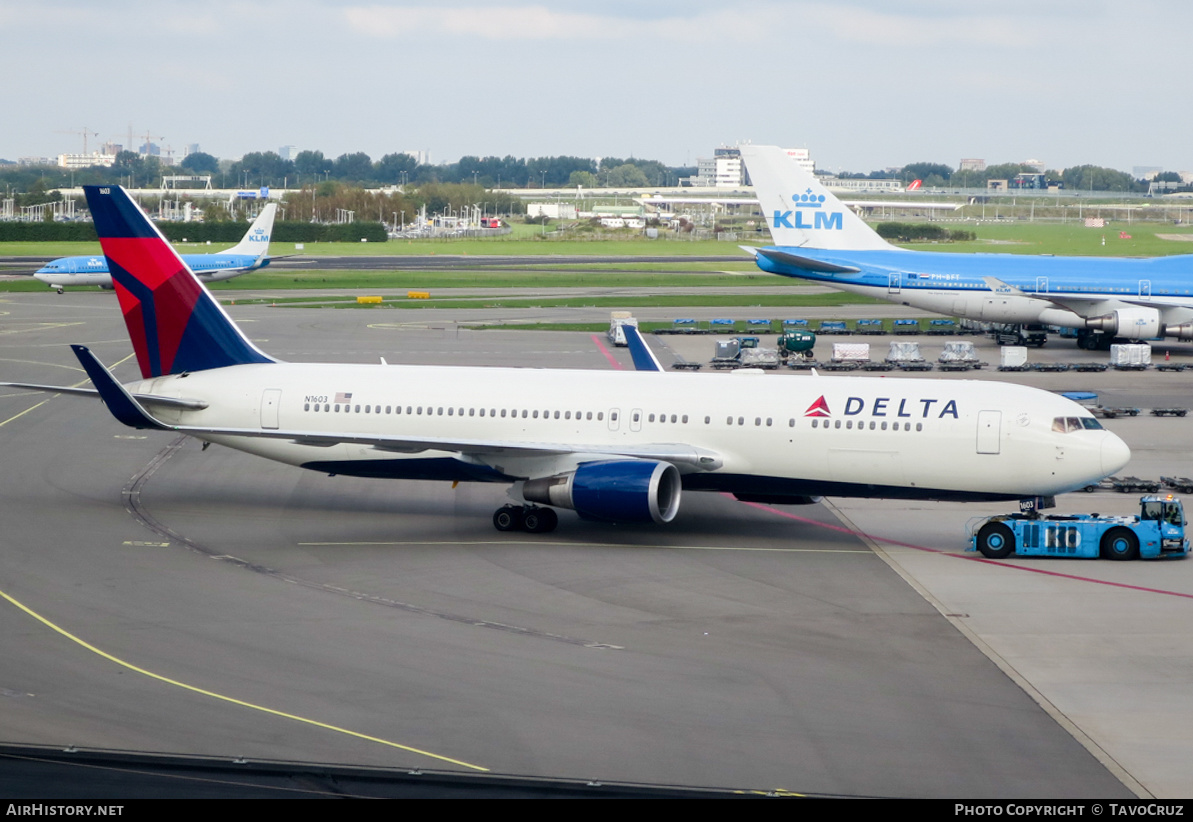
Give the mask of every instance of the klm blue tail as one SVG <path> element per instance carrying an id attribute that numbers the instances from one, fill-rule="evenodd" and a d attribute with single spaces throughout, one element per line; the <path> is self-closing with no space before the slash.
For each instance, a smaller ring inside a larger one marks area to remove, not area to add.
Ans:
<path id="1" fill-rule="evenodd" d="M 250 343 L 135 202 L 121 187 L 83 186 L 141 371 L 144 378 L 251 363 L 266 363 L 275 361 Z"/>

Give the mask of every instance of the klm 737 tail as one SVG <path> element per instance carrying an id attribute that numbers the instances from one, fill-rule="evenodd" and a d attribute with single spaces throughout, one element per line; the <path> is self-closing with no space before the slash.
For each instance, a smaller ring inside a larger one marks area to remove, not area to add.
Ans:
<path id="1" fill-rule="evenodd" d="M 780 148 L 763 146 L 740 147 L 775 245 L 750 250 L 760 269 L 943 314 L 996 323 L 1041 323 L 1078 329 L 1078 345 L 1091 349 L 1108 347 L 1115 337 L 1137 340 L 1166 337 L 1193 341 L 1193 255 L 1141 259 L 947 253 L 910 251 L 889 244 Z"/>

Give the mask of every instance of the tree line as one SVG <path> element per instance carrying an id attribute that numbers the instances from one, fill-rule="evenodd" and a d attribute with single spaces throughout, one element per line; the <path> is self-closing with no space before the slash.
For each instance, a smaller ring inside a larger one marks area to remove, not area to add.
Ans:
<path id="1" fill-rule="evenodd" d="M 678 185 L 680 178 L 696 174 L 696 168 L 668 166 L 658 161 L 632 158 L 592 158 L 569 156 L 555 156 L 531 158 L 463 156 L 458 162 L 438 165 L 420 164 L 411 154 L 389 153 L 375 161 L 365 152 L 347 153 L 331 159 L 319 151 L 307 150 L 288 160 L 271 151 L 251 152 L 236 160 L 222 160 L 204 152 L 194 152 L 172 167 L 157 157 L 124 150 L 117 155 L 114 166 L 68 170 L 53 166 L 20 166 L 0 163 L 0 183 L 26 193 L 39 181 L 43 190 L 81 184 L 123 184 L 129 187 L 156 187 L 163 174 L 211 175 L 216 188 L 300 187 L 318 182 L 336 181 L 369 188 L 385 186 L 470 183 L 489 189 L 582 186 L 655 186 Z"/>
<path id="2" fill-rule="evenodd" d="M 923 161 L 907 164 L 894 176 L 905 184 L 920 179 L 924 188 L 985 188 L 989 180 L 1012 180 L 1020 173 L 1039 173 L 1038 168 L 1018 163 L 1006 163 L 991 165 L 980 171 L 969 169 L 956 169 L 944 164 Z M 1048 184 L 1058 184 L 1070 191 L 1128 192 L 1146 193 L 1149 189 L 1149 180 L 1133 178 L 1130 174 L 1115 169 L 1086 164 L 1058 170 L 1048 170 L 1043 173 Z M 840 176 L 855 178 L 891 179 L 891 171 L 873 171 L 868 174 L 847 173 Z M 1156 179 L 1161 181 L 1168 180 L 1179 182 L 1181 178 L 1176 172 L 1163 172 Z"/>
<path id="3" fill-rule="evenodd" d="M 204 152 L 191 153 L 175 166 L 167 166 L 160 157 L 122 150 L 111 168 L 93 167 L 71 171 L 54 166 L 24 166 L 0 162 L 0 185 L 23 206 L 47 201 L 46 191 L 85 184 L 121 184 L 130 187 L 156 187 L 164 174 L 211 175 L 218 188 L 304 188 L 334 182 L 367 189 L 391 186 L 416 189 L 430 185 L 470 184 L 486 190 L 501 188 L 622 187 L 675 186 L 681 178 L 695 175 L 695 167 L 668 166 L 658 161 L 633 158 L 556 156 L 534 158 L 465 156 L 455 163 L 435 165 L 421 164 L 407 153 L 389 153 L 375 161 L 365 152 L 346 153 L 330 159 L 320 151 L 306 150 L 287 160 L 273 151 L 251 152 L 236 160 L 222 160 Z M 980 171 L 955 169 L 948 165 L 924 161 L 907 164 L 895 175 L 905 183 L 920 179 L 924 187 L 984 188 L 990 179 L 1012 179 L 1021 172 L 1036 172 L 1036 168 L 1016 163 L 995 164 Z M 1045 172 L 1046 179 L 1072 191 L 1147 192 L 1149 182 L 1114 169 L 1087 164 Z M 891 178 L 890 170 L 841 173 L 841 178 Z M 1180 181 L 1176 172 L 1165 172 L 1156 179 Z"/>

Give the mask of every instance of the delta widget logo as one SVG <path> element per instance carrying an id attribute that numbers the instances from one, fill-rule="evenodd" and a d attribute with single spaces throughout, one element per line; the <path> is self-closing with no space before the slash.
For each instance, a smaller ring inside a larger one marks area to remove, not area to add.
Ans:
<path id="1" fill-rule="evenodd" d="M 806 417 L 830 417 L 831 415 L 827 402 L 823 394 L 807 408 L 804 415 Z"/>

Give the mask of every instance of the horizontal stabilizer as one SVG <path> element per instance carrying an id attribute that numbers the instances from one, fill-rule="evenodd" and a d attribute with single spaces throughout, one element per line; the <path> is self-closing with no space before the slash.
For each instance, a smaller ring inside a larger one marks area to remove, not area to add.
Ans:
<path id="1" fill-rule="evenodd" d="M 819 273 L 830 273 L 853 274 L 860 273 L 862 269 L 855 267 L 838 265 L 770 248 L 759 248 L 754 250 L 758 255 L 776 263 Z"/>
<path id="2" fill-rule="evenodd" d="M 143 405 L 188 410 L 201 410 L 210 406 L 207 402 L 200 400 L 168 397 L 146 394 L 132 394 L 131 396 Z M 99 391 L 94 388 L 85 388 L 26 383 L 6 382 L 0 382 L 0 387 L 5 387 L 75 396 L 100 397 Z"/>

